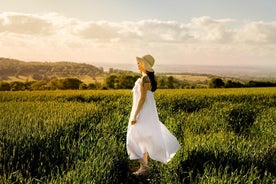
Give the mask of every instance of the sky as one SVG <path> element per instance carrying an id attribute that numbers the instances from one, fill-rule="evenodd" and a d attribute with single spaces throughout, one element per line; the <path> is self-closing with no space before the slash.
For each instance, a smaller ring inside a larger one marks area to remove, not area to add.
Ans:
<path id="1" fill-rule="evenodd" d="M 23 0 L 0 0 L 0 57 L 11 58 L 27 61 L 70 61 L 94 64 L 109 63 L 118 64 L 135 62 L 135 57 L 150 54 L 156 59 L 156 64 L 170 65 L 177 64 L 211 65 L 276 66 L 276 0 L 270 0 L 147 0 Z"/>

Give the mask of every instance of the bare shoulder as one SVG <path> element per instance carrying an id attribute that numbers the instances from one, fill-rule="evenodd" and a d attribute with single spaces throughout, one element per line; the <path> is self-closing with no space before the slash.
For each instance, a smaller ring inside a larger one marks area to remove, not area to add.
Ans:
<path id="1" fill-rule="evenodd" d="M 150 80 L 148 76 L 143 76 L 141 79 L 141 86 L 144 88 L 142 89 L 149 90 L 151 89 L 151 84 Z"/>
<path id="2" fill-rule="evenodd" d="M 149 83 L 150 83 L 150 80 L 148 76 L 146 75 L 142 77 L 142 84 Z"/>

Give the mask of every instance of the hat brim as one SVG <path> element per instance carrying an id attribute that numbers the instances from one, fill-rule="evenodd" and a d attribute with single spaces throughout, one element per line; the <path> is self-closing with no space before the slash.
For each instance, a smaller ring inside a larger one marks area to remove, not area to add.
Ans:
<path id="1" fill-rule="evenodd" d="M 137 57 L 136 58 L 137 62 L 143 62 L 143 58 Z"/>
<path id="2" fill-rule="evenodd" d="M 146 62 L 145 62 L 143 58 L 137 57 L 136 58 L 137 62 L 141 62 L 143 65 L 146 71 L 150 72 L 154 72 L 153 68 Z"/>

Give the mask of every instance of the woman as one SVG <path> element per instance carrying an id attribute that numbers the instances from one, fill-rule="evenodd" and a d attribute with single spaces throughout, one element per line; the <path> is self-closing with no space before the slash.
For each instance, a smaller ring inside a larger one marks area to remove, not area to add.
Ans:
<path id="1" fill-rule="evenodd" d="M 155 62 L 154 58 L 150 55 L 146 55 L 141 58 L 136 57 L 138 68 L 142 74 L 141 78 L 136 81 L 133 90 L 133 104 L 131 112 L 130 117 L 127 133 L 127 151 L 129 156 L 131 160 L 139 159 L 140 164 L 140 168 L 132 174 L 139 175 L 148 174 L 149 170 L 148 165 L 148 156 L 152 159 L 162 162 L 166 164 L 168 163 L 178 150 L 180 146 L 177 140 L 169 131 L 159 120 L 154 97 L 154 93 L 157 88 L 157 84 L 154 75 L 154 71 L 152 68 Z"/>

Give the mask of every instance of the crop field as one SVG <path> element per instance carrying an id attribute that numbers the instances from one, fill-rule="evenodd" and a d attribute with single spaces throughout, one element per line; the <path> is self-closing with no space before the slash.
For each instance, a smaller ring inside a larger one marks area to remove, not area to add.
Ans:
<path id="1" fill-rule="evenodd" d="M 151 160 L 149 164 L 152 173 L 146 178 L 137 178 L 131 175 L 132 170 L 138 167 L 138 161 L 130 161 L 126 152 L 126 133 L 132 102 L 131 90 L 121 90 L 51 91 L 0 92 L 0 183 L 96 183 L 169 183 L 173 184 L 186 183 L 276 183 L 276 88 L 243 88 L 239 89 L 203 89 L 157 90 L 155 96 L 160 119 L 177 138 L 182 147 L 167 165 Z"/>

